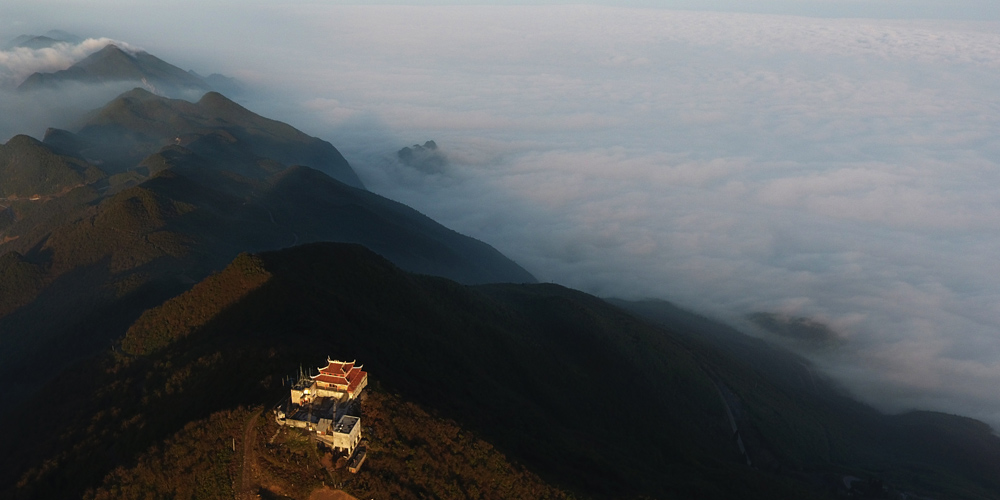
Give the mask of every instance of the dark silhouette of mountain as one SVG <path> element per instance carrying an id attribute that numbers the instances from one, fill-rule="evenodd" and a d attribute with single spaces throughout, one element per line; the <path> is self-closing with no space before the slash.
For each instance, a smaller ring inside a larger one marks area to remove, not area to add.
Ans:
<path id="1" fill-rule="evenodd" d="M 27 37 L 23 39 L 19 38 L 14 40 L 11 45 L 12 48 L 19 47 L 34 49 L 48 48 L 60 42 L 61 41 L 45 36 L 33 36 L 31 37 Z"/>
<path id="2" fill-rule="evenodd" d="M 996 498 L 1000 487 L 1000 440 L 986 424 L 968 418 L 940 413 L 916 411 L 897 415 L 884 415 L 850 397 L 848 393 L 821 373 L 806 359 L 759 339 L 750 337 L 730 327 L 659 300 L 635 301 L 610 300 L 615 304 L 668 329 L 701 355 L 719 381 L 727 388 L 744 441 L 760 470 L 784 470 L 798 468 L 802 476 L 809 470 L 835 470 L 840 467 L 854 468 L 852 475 L 866 480 L 873 479 L 882 486 L 895 485 L 896 497 L 880 491 L 853 492 L 864 498 L 899 498 L 900 490 L 919 490 L 930 498 Z"/>
<path id="3" fill-rule="evenodd" d="M 31 393 L 50 374 L 38 377 L 29 370 L 54 356 L 78 359 L 101 351 L 146 309 L 180 293 L 244 251 L 262 251 L 320 240 L 362 243 L 409 271 L 445 276 L 466 283 L 535 281 L 532 275 L 488 245 L 450 230 L 411 208 L 337 180 L 312 167 L 286 165 L 301 162 L 334 172 L 360 186 L 356 176 L 333 146 L 282 123 L 261 117 L 212 92 L 196 103 L 166 99 L 138 90 L 125 94 L 94 114 L 80 131 L 49 130 L 43 143 L 22 135 L 0 148 L 0 185 L 8 193 L 0 203 L 0 275 L 24 286 L 4 286 L 0 302 L 0 386 L 4 408 Z"/>
<path id="4" fill-rule="evenodd" d="M 201 79 L 215 91 L 228 96 L 237 98 L 241 96 L 245 93 L 245 87 L 235 78 L 216 73 L 213 73 L 204 77 L 193 71 L 188 71 L 194 76 Z"/>
<path id="5" fill-rule="evenodd" d="M 0 498 L 90 498 L 168 496 L 230 497 L 243 463 L 233 459 L 240 424 L 288 392 L 280 381 L 302 364 L 318 364 L 328 355 L 356 358 L 371 372 L 377 411 L 393 412 L 377 424 L 370 472 L 334 479 L 362 498 L 390 490 L 408 498 L 562 496 L 550 484 L 580 497 L 737 498 L 996 498 L 1000 487 L 1000 440 L 985 423 L 930 411 L 886 416 L 851 398 L 800 357 L 664 302 L 606 301 L 556 285 L 537 285 L 529 273 L 485 243 L 460 235 L 406 206 L 368 192 L 333 145 L 253 113 L 213 91 L 197 102 L 169 99 L 136 88 L 94 111 L 78 130 L 48 130 L 43 141 L 17 135 L 0 150 L 0 429 L 0 467 Z M 306 441 L 269 447 L 272 476 L 303 493 L 329 479 Z M 832 334 L 804 318 L 761 317 L 794 337 Z M 136 55 L 110 49 L 88 65 L 110 69 L 141 66 Z M 430 141 L 409 155 L 437 152 Z M 178 481 L 164 481 L 163 473 L 180 474 Z M 504 489 L 520 480 L 525 489 Z"/>
<path id="6" fill-rule="evenodd" d="M 319 243 L 256 255 L 241 254 L 226 269 L 146 313 L 126 331 L 120 353 L 110 354 L 57 379 L 2 423 L 21 422 L 22 433 L 1 436 L 0 448 L 15 451 L 1 456 L 0 483 L 30 498 L 63 498 L 100 484 L 111 489 L 133 475 L 109 475 L 118 464 L 133 464 L 133 459 L 191 423 L 240 406 L 271 405 L 288 390 L 278 380 L 301 365 L 320 364 L 328 354 L 361 360 L 379 387 L 455 422 L 549 482 L 580 497 L 631 498 L 644 495 L 661 498 L 902 498 L 902 494 L 934 498 L 994 499 L 1000 485 L 1000 440 L 982 422 L 925 412 L 887 417 L 843 395 L 821 380 L 809 380 L 799 359 L 704 318 L 661 304 L 642 306 L 674 320 L 668 328 L 654 326 L 600 299 L 555 285 L 462 285 L 439 278 L 409 274 L 358 245 Z M 64 401 L 68 414 L 56 422 L 30 418 L 51 402 L 44 397 L 73 381 L 83 385 Z M 341 476 L 344 489 L 362 494 L 371 483 L 364 476 Z M 428 490 L 386 475 L 381 479 L 417 497 Z M 398 445 L 442 450 L 437 442 L 406 441 Z M 301 460 L 288 471 L 316 466 Z M 409 460 L 428 459 L 410 455 L 383 460 Z M 324 476 L 302 479 L 318 487 Z M 216 442 L 218 454 L 230 444 Z"/>
<path id="7" fill-rule="evenodd" d="M 75 82 L 89 84 L 105 84 L 129 82 L 143 87 L 158 94 L 179 96 L 191 92 L 203 92 L 215 89 L 232 91 L 239 88 L 235 80 L 219 75 L 206 79 L 193 72 L 185 71 L 144 51 L 130 53 L 113 44 L 110 44 L 66 69 L 50 73 L 35 72 L 19 85 L 18 90 L 28 91 L 46 88 L 53 88 L 68 82 Z M 36 37 L 18 42 L 19 46 L 29 46 L 33 48 L 41 48 L 60 42 L 46 37 Z M 213 82 L 221 86 L 213 86 Z"/>
<path id="8" fill-rule="evenodd" d="M 397 152 L 397 157 L 402 164 L 406 165 L 428 173 L 440 173 L 446 170 L 448 166 L 448 161 L 447 157 L 438 147 L 435 141 L 429 140 L 422 145 L 416 144 L 410 147 L 404 147 Z"/>
<path id="9" fill-rule="evenodd" d="M 135 89 L 118 97 L 92 115 L 78 132 L 80 137 L 94 144 L 94 150 L 84 152 L 104 159 L 103 168 L 112 172 L 119 172 L 136 166 L 143 158 L 156 153 L 165 146 L 194 144 L 195 148 L 205 145 L 197 141 L 213 133 L 218 140 L 225 133 L 225 140 L 246 153 L 276 161 L 285 165 L 304 165 L 317 169 L 346 184 L 356 187 L 363 187 L 360 180 L 340 153 L 330 143 L 307 135 L 284 123 L 265 118 L 250 111 L 216 92 L 206 93 L 197 103 L 160 97 L 141 89 Z"/>
<path id="10" fill-rule="evenodd" d="M 4 46 L 4 50 L 11 50 L 17 48 L 24 48 L 37 49 L 48 48 L 60 43 L 69 43 L 76 44 L 82 42 L 83 39 L 75 35 L 59 30 L 51 30 L 44 35 L 21 35 L 10 41 Z"/>

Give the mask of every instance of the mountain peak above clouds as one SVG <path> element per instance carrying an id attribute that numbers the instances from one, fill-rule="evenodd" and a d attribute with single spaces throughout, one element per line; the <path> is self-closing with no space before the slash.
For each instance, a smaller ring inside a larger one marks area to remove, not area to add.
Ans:
<path id="1" fill-rule="evenodd" d="M 285 165 L 306 165 L 321 171 L 350 186 L 363 189 L 363 184 L 346 160 L 332 144 L 304 133 L 287 124 L 258 115 L 217 92 L 207 92 L 197 103 L 161 97 L 139 87 L 119 96 L 94 113 L 79 132 L 80 136 L 104 148 L 112 169 L 129 168 L 168 145 L 185 145 L 204 137 L 209 131 L 213 133 L 224 132 L 234 140 L 243 143 L 243 149 L 260 157 L 269 158 Z"/>
<path id="2" fill-rule="evenodd" d="M 175 94 L 184 90 L 210 90 L 209 85 L 199 78 L 146 52 L 129 53 L 113 43 L 108 45 L 66 69 L 52 73 L 43 73 L 37 72 L 28 77 L 18 88 L 23 91 L 51 87 L 68 82 L 95 83 L 137 82 L 158 93 Z"/>
<path id="3" fill-rule="evenodd" d="M 29 91 L 56 87 L 71 82 L 89 84 L 105 84 L 128 83 L 142 87 L 156 94 L 175 97 L 190 97 L 192 93 L 201 93 L 211 90 L 224 90 L 231 93 L 241 92 L 242 88 L 235 79 L 216 74 L 205 78 L 192 71 L 186 71 L 144 51 L 131 51 L 111 43 L 65 69 L 50 73 L 37 72 L 32 74 L 17 87 L 19 91 Z M 31 48 L 43 48 L 63 41 L 49 37 L 35 37 L 23 40 L 17 39 L 12 43 Z"/>

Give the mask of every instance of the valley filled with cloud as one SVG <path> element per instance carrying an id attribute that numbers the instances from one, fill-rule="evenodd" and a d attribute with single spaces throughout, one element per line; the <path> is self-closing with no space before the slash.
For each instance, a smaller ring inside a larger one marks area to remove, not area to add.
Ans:
<path id="1" fill-rule="evenodd" d="M 454 229 L 490 243 L 540 278 L 608 297 L 665 299 L 769 337 L 746 319 L 759 311 L 826 324 L 839 342 L 820 345 L 773 337 L 809 357 L 862 399 L 888 411 L 921 408 L 970 415 L 1000 427 L 1000 301 L 1000 83 L 1000 30 L 995 22 L 810 18 L 774 15 L 571 6 L 307 7 L 252 5 L 221 27 L 192 19 L 184 36 L 148 29 L 150 18 L 108 33 L 80 33 L 125 40 L 187 69 L 235 76 L 253 90 L 240 102 L 257 112 L 289 123 L 337 145 L 371 190 L 410 205 Z M 0 52 L 0 78 L 13 79 L 31 69 L 71 64 L 37 52 Z M 433 139 L 447 162 L 428 170 L 399 161 L 398 150 Z M 3 98 L 5 116 L 29 116 L 24 101 Z"/>

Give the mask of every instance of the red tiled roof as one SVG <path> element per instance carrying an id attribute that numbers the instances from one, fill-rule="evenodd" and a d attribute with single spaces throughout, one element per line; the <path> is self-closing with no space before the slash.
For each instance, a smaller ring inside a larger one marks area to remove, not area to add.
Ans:
<path id="1" fill-rule="evenodd" d="M 367 372 L 361 371 L 360 369 L 356 369 L 359 375 L 352 378 L 348 387 L 348 392 L 353 392 L 367 376 Z M 352 375 L 354 372 L 352 369 Z"/>
<path id="2" fill-rule="evenodd" d="M 332 375 L 342 375 L 347 372 L 344 368 L 345 364 L 341 363 L 329 363 L 326 367 L 318 369 L 322 373 Z"/>
<path id="3" fill-rule="evenodd" d="M 314 381 L 337 386 L 341 391 L 345 385 L 348 392 L 353 392 L 367 376 L 367 372 L 363 371 L 361 366 L 355 366 L 356 361 L 348 362 L 342 362 L 328 359 L 328 366 L 319 369 L 320 373 L 311 377 Z"/>
<path id="4" fill-rule="evenodd" d="M 342 376 L 352 371 L 355 367 L 356 361 L 348 362 L 332 361 L 328 359 L 328 365 L 325 367 L 319 368 L 320 373 L 332 375 Z"/>
<path id="5" fill-rule="evenodd" d="M 348 381 L 346 378 L 324 374 L 321 374 L 315 377 L 314 376 L 314 380 L 330 384 L 343 385 L 347 385 Z"/>

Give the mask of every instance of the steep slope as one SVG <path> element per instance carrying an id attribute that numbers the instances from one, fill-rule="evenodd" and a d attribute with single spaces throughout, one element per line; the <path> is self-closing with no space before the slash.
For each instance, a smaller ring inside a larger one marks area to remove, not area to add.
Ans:
<path id="1" fill-rule="evenodd" d="M 967 418 L 931 412 L 911 412 L 898 415 L 885 415 L 855 400 L 801 357 L 664 301 L 630 301 L 611 300 L 615 304 L 666 328 L 697 352 L 702 365 L 711 366 L 713 375 L 725 389 L 750 455 L 757 467 L 765 470 L 834 471 L 873 480 L 900 493 L 908 490 L 945 498 L 999 498 L 1000 487 L 1000 440 L 986 424 Z"/>
<path id="2" fill-rule="evenodd" d="M 1 457 L 0 484 L 32 499 L 73 496 L 104 481 L 106 489 L 137 479 L 127 472 L 108 473 L 194 421 L 244 405 L 273 405 L 287 390 L 279 381 L 301 365 L 321 364 L 326 355 L 358 359 L 384 389 L 456 422 L 550 482 L 585 497 L 620 498 L 649 495 L 661 498 L 820 498 L 838 494 L 863 498 L 900 498 L 904 495 L 939 498 L 990 499 L 1000 490 L 1000 440 L 983 423 L 928 412 L 886 417 L 809 377 L 800 361 L 710 321 L 673 308 L 658 316 L 675 318 L 668 329 L 653 327 L 595 297 L 552 285 L 487 285 L 468 287 L 438 278 L 408 274 L 360 246 L 324 243 L 256 255 L 243 254 L 219 274 L 145 314 L 130 327 L 122 343 L 123 352 L 82 367 L 56 381 L 0 425 L 20 422 L 22 434 L 0 436 L 0 448 L 13 451 Z M 343 476 L 347 491 L 369 496 L 375 483 L 400 488 L 399 469 L 411 474 L 426 460 L 453 458 L 429 441 L 430 455 L 383 450 L 380 479 Z M 65 411 L 60 421 L 30 419 L 51 404 L 47 396 L 72 381 L 78 390 L 64 397 Z M 748 466 L 730 429 L 731 412 L 754 465 Z M 88 461 L 100 449 L 104 459 Z M 318 470 L 297 458 L 305 470 Z M 415 446 L 406 439 L 397 446 Z"/>
<path id="3" fill-rule="evenodd" d="M 273 177 L 270 189 L 261 194 L 260 203 L 269 209 L 269 215 L 297 238 L 297 242 L 330 241 L 361 243 L 408 271 L 445 277 L 467 284 L 503 282 L 522 283 L 536 281 L 532 275 L 489 245 L 451 230 L 407 206 L 372 193 L 344 185 L 313 169 L 293 166 Z"/>
<path id="4" fill-rule="evenodd" d="M 170 100 L 134 90 L 95 114 L 93 128 L 82 134 L 50 129 L 42 143 L 21 135 L 0 149 L 0 185 L 18 193 L 0 202 L 0 273 L 26 286 L 3 288 L 11 292 L 0 299 L 0 414 L 55 373 L 34 374 L 31 369 L 54 357 L 77 360 L 102 350 L 145 310 L 179 293 L 226 264 L 240 252 L 269 250 L 312 241 L 341 241 L 363 243 L 408 271 L 445 276 L 466 283 L 535 281 L 530 274 L 486 244 L 451 231 L 406 206 L 340 182 L 310 167 L 291 167 L 262 153 L 293 159 L 314 153 L 328 160 L 343 159 L 330 144 L 309 137 L 284 124 L 259 117 L 219 95 L 207 94 L 200 104 Z M 131 168 L 106 177 L 93 163 L 109 168 L 108 156 L 136 146 L 136 155 L 155 147 L 156 151 L 135 161 Z M 152 138 L 187 130 L 182 139 L 160 148 Z M 93 139 L 98 129 L 121 139 L 105 148 Z M 306 152 L 294 153 L 297 144 Z"/>
<path id="5" fill-rule="evenodd" d="M 212 89 L 203 79 L 168 63 L 146 52 L 129 53 L 115 45 L 110 44 L 70 67 L 53 73 L 34 73 L 18 86 L 22 92 L 54 87 L 67 82 L 76 82 L 92 84 L 99 83 L 134 82 L 165 93 L 178 93 L 186 90 L 207 91 Z M 30 43 L 35 38 L 21 43 Z"/>
<path id="6" fill-rule="evenodd" d="M 357 358 L 386 389 L 456 421 L 547 480 L 589 497 L 629 497 L 646 492 L 664 498 L 811 498 L 805 485 L 746 467 L 731 439 L 724 408 L 711 381 L 690 351 L 674 339 L 595 298 L 553 285 L 489 285 L 470 288 L 438 278 L 407 274 L 359 245 L 313 244 L 258 256 L 242 256 L 215 278 L 147 313 L 130 328 L 123 343 L 127 355 L 108 358 L 83 372 L 95 378 L 67 401 L 69 415 L 62 421 L 45 423 L 46 433 L 7 437 L 0 445 L 20 453 L 18 463 L 4 462 L 2 485 L 21 481 L 23 492 L 42 498 L 73 494 L 99 481 L 114 467 L 196 419 L 242 404 L 272 404 L 285 390 L 278 380 L 301 364 L 317 364 L 328 355 Z M 79 460 L 99 449 L 105 450 L 106 461 Z M 57 469 L 63 483 L 49 480 Z M 26 404 L 21 410 L 29 415 L 35 407 Z"/>
<path id="7" fill-rule="evenodd" d="M 76 187 L 95 182 L 105 176 L 102 171 L 82 160 L 62 155 L 37 140 L 24 135 L 18 135 L 9 140 L 6 144 L 0 146 L 0 193 L 0 199 L 11 198 L 22 198 L 27 199 L 35 195 L 44 196 L 53 195 Z"/>
<path id="8" fill-rule="evenodd" d="M 270 159 L 286 165 L 305 165 L 319 170 L 348 185 L 364 188 L 360 180 L 344 158 L 330 143 L 307 135 L 286 124 L 259 116 L 215 92 L 206 93 L 197 103 L 160 97 L 141 89 L 136 89 L 120 96 L 95 113 L 79 131 L 79 135 L 94 144 L 94 149 L 89 153 L 106 160 L 110 170 L 120 171 L 136 166 L 142 159 L 168 145 L 184 145 L 197 139 L 207 131 L 224 132 L 240 143 L 242 148 L 257 156 Z"/>

